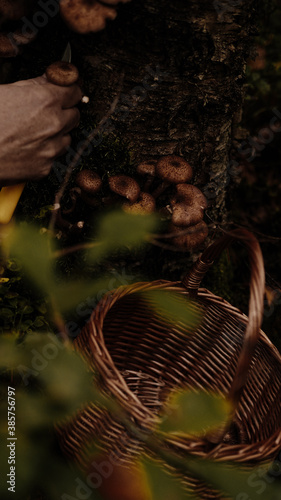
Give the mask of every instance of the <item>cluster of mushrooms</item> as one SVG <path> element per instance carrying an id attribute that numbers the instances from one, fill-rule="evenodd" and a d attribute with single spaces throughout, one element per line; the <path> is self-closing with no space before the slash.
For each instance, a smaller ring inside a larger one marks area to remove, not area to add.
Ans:
<path id="1" fill-rule="evenodd" d="M 113 20 L 117 17 L 116 5 L 121 2 L 126 3 L 131 0 L 103 0 L 100 2 L 96 0 L 60 0 L 60 9 L 61 15 L 66 24 L 74 31 L 81 33 L 97 32 L 105 28 L 107 20 Z"/>
<path id="2" fill-rule="evenodd" d="M 173 155 L 168 155 L 156 160 L 147 161 L 139 164 L 137 168 L 139 182 L 132 177 L 122 174 L 109 176 L 107 189 L 110 194 L 102 195 L 103 182 L 101 178 L 95 171 L 87 169 L 82 170 L 75 176 L 75 186 L 69 192 L 72 203 L 71 208 L 61 211 L 58 221 L 61 230 L 66 227 L 65 216 L 74 213 L 77 208 L 77 203 L 79 199 L 90 207 L 111 206 L 121 206 L 124 211 L 133 214 L 150 214 L 157 211 L 161 216 L 169 221 L 168 231 L 173 244 L 180 249 L 193 250 L 204 242 L 208 233 L 208 228 L 203 219 L 204 211 L 207 207 L 207 202 L 206 198 L 199 188 L 189 183 L 193 175 L 192 169 L 186 160 L 181 157 Z M 84 224 L 80 221 L 80 229 Z"/>
<path id="3" fill-rule="evenodd" d="M 0 26 L 1 30 L 0 37 L 0 57 L 13 57 L 19 54 L 21 46 L 31 43 L 36 36 L 35 29 L 33 33 L 29 30 L 28 33 L 23 32 L 21 19 L 25 16 L 29 16 L 35 7 L 36 1 L 34 0 L 0 0 Z"/>
<path id="4" fill-rule="evenodd" d="M 33 41 L 37 34 L 37 30 L 27 32 L 22 30 L 22 20 L 25 16 L 33 20 L 33 15 L 38 12 L 38 7 L 37 0 L 0 0 L 0 25 L 1 29 L 0 40 L 0 57 L 15 57 L 20 51 L 22 46 L 28 44 Z M 96 0 L 60 0 L 59 5 L 61 17 L 72 30 L 82 34 L 99 31 L 105 28 L 107 20 L 114 20 L 117 14 L 116 7 L 118 3 L 126 3 L 131 0 L 103 0 L 100 2 Z"/>

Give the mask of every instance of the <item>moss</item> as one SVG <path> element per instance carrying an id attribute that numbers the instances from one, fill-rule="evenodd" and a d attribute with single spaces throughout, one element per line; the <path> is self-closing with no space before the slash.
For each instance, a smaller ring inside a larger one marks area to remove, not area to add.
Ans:
<path id="1" fill-rule="evenodd" d="M 247 312 L 248 298 L 249 295 L 247 285 L 242 281 L 239 283 L 240 276 L 244 276 L 241 268 L 241 259 L 237 260 L 237 256 L 236 252 L 232 250 L 225 250 L 218 261 L 214 263 L 204 279 L 203 285 L 213 293 L 223 298 L 233 305 Z M 234 279 L 238 276 L 238 280 Z"/>

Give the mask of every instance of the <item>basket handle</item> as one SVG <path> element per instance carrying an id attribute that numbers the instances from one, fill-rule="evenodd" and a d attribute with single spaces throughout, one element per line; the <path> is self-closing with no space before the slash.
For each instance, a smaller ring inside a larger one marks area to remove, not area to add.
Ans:
<path id="1" fill-rule="evenodd" d="M 247 247 L 250 264 L 251 273 L 250 286 L 250 295 L 248 315 L 248 321 L 244 336 L 242 348 L 238 361 L 235 376 L 228 397 L 233 405 L 234 413 L 240 400 L 241 394 L 246 382 L 248 372 L 254 352 L 259 338 L 259 334 L 263 316 L 265 277 L 263 257 L 260 246 L 256 238 L 252 233 L 245 229 L 236 229 L 227 233 L 212 244 L 206 249 L 188 274 L 183 280 L 183 285 L 192 295 L 196 295 L 201 282 L 205 274 L 212 264 L 215 259 L 219 257 L 223 250 L 229 246 L 235 240 L 240 240 Z"/>

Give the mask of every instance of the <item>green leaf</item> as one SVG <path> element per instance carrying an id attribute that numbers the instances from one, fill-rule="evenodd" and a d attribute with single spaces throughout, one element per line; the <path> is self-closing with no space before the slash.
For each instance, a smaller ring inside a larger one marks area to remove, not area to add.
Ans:
<path id="1" fill-rule="evenodd" d="M 192 301 L 187 297 L 179 293 L 169 291 L 162 289 L 164 290 L 159 290 L 144 292 L 142 294 L 145 299 L 148 300 L 152 308 L 161 316 L 171 323 L 183 323 L 187 333 L 193 332 L 200 323 L 202 316 L 202 312 L 198 304 Z"/>
<path id="2" fill-rule="evenodd" d="M 55 299 L 57 305 L 61 312 L 67 312 L 72 310 L 76 308 L 80 305 L 89 297 L 91 298 L 91 302 L 98 302 L 102 295 L 110 290 L 110 282 L 112 282 L 112 277 L 110 278 L 102 278 L 98 280 L 88 281 L 76 280 L 68 281 L 56 286 L 56 287 L 53 291 L 53 295 Z M 98 298 L 95 300 L 93 299 Z"/>
<path id="3" fill-rule="evenodd" d="M 55 285 L 53 272 L 48 243 L 48 237 L 44 234 L 41 235 L 37 227 L 24 225 L 15 228 L 8 237 L 6 243 L 10 248 L 11 254 L 19 260 L 28 276 L 40 289 L 46 293 L 50 293 L 54 289 Z"/>
<path id="4" fill-rule="evenodd" d="M 155 229 L 158 221 L 157 217 L 154 215 L 136 215 L 128 214 L 122 211 L 118 211 L 105 215 L 100 221 L 96 239 L 101 244 L 88 252 L 90 261 L 95 261 L 99 259 L 104 258 L 110 253 L 123 247 L 139 246 L 146 241 L 151 231 Z"/>
<path id="5" fill-rule="evenodd" d="M 222 397 L 214 394 L 202 392 L 195 393 L 193 392 L 182 392 L 172 397 L 169 405 L 166 411 L 166 415 L 161 425 L 161 430 L 168 432 L 184 432 L 190 434 L 199 434 L 220 426 L 226 422 L 231 410 L 230 404 Z"/>
<path id="6" fill-rule="evenodd" d="M 1 308 L 0 311 L 0 317 L 4 318 L 9 319 L 14 316 L 13 310 L 12 312 L 10 309 L 6 308 Z"/>
<path id="7" fill-rule="evenodd" d="M 150 461 L 145 461 L 144 465 L 152 495 L 151 496 L 151 500 L 183 500 L 196 498 L 192 494 L 186 491 L 183 486 L 178 479 L 172 476 L 166 471 L 161 468 L 160 465 Z"/>

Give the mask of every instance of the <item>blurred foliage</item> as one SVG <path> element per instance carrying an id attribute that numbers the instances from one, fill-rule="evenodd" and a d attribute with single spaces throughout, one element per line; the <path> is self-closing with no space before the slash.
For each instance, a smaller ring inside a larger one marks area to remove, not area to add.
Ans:
<path id="1" fill-rule="evenodd" d="M 79 355 L 64 345 L 58 337 L 51 333 L 27 332 L 18 328 L 14 332 L 0 337 L 0 367 L 2 374 L 1 388 L 0 431 L 1 442 L 5 442 L 7 435 L 7 384 L 16 388 L 16 398 L 17 476 L 17 489 L 20 493 L 20 500 L 41 491 L 47 500 L 77 498 L 77 491 L 92 492 L 82 476 L 70 469 L 56 448 L 53 425 L 68 419 L 89 401 L 107 408 L 128 428 L 129 432 L 145 442 L 147 448 L 176 471 L 178 476 L 186 471 L 223 489 L 233 492 L 242 490 L 234 475 L 235 486 L 227 484 L 234 480 L 231 474 L 238 471 L 223 472 L 224 479 L 221 478 L 221 466 L 204 462 L 204 468 L 198 460 L 176 456 L 161 445 L 166 432 L 204 433 L 224 422 L 229 411 L 224 400 L 215 395 L 200 393 L 183 393 L 177 396 L 177 400 L 169 410 L 161 428 L 161 432 L 149 435 L 135 425 L 116 401 L 102 395 L 93 381 L 93 377 Z M 17 262 L 24 273 L 22 280 L 27 279 L 37 287 L 42 294 L 50 297 L 50 303 L 56 315 L 57 308 L 62 313 L 75 306 L 90 293 L 96 293 L 99 288 L 106 285 L 102 281 L 66 280 L 56 274 L 56 258 L 61 253 L 49 238 L 48 233 L 40 231 L 38 227 L 24 224 L 12 228 L 10 235 L 6 237 L 3 252 L 9 262 Z M 159 222 L 152 216 L 142 217 L 116 212 L 104 216 L 100 221 L 93 243 L 93 249 L 85 251 L 85 263 L 103 259 L 121 249 L 142 246 Z M 197 307 L 186 299 L 174 294 L 161 292 L 152 295 L 149 299 L 159 315 L 164 315 L 169 321 L 189 324 L 188 332 L 192 332 L 200 320 L 201 314 Z M 155 499 L 166 498 L 180 500 L 189 496 L 179 485 L 174 489 L 174 480 L 159 470 L 159 466 L 147 465 L 148 474 Z M 1 453 L 1 471 L 7 471 L 7 453 Z M 5 495 L 7 484 L 0 484 L 0 492 Z M 156 486 L 161 475 L 164 479 Z M 4 279 L 2 286 L 7 286 Z M 228 474 L 227 482 L 224 474 Z M 10 260 L 11 254 L 15 260 Z"/>
<path id="2" fill-rule="evenodd" d="M 168 322 L 172 324 L 176 322 L 185 326 L 187 335 L 194 332 L 201 322 L 202 316 L 202 311 L 198 305 L 182 295 L 177 293 L 163 290 L 142 291 L 142 296 L 146 299 L 151 307 L 162 317 Z"/>
<path id="3" fill-rule="evenodd" d="M 165 416 L 161 425 L 160 429 L 166 432 L 180 433 L 199 434 L 206 433 L 213 429 L 221 426 L 226 423 L 231 413 L 231 407 L 225 398 L 212 393 L 200 392 L 181 392 L 172 396 L 165 411 Z"/>
<path id="4" fill-rule="evenodd" d="M 79 477 L 80 473 L 74 469 L 69 468 L 61 455 L 57 452 L 53 428 L 53 424 L 67 417 L 88 401 L 98 401 L 98 394 L 92 383 L 92 376 L 79 355 L 63 345 L 54 334 L 40 334 L 35 332 L 26 336 L 25 340 L 19 342 L 18 335 L 0 336 L 0 366 L 2 373 L 0 389 L 1 393 L 0 414 L 0 440 L 5 446 L 1 449 L 0 460 L 1 473 L 3 479 L 0 483 L 0 498 L 7 498 L 7 490 L 6 475 L 8 471 L 7 430 L 7 386 L 15 387 L 16 438 L 16 492 L 13 497 L 22 500 L 29 494 L 33 494 L 39 487 L 49 499 L 60 499 L 66 488 L 75 495 L 75 486 L 74 477 Z"/>

